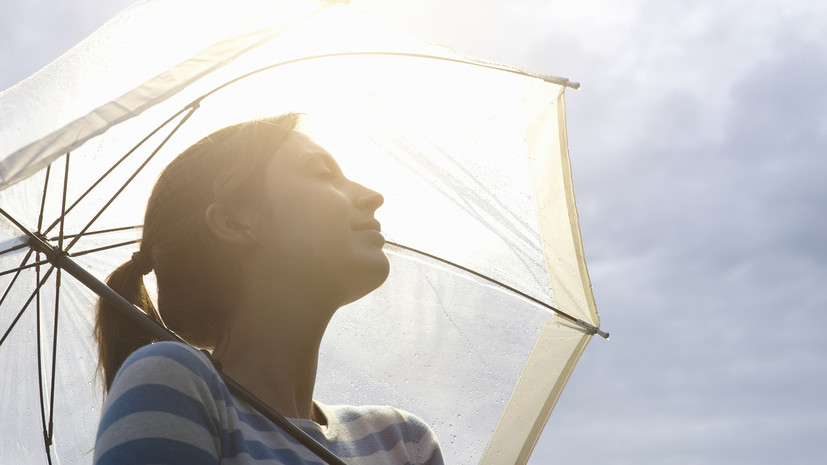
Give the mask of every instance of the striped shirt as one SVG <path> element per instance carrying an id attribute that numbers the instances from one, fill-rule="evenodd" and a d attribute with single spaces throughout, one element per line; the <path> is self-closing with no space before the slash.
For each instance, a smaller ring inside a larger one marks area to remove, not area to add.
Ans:
<path id="1" fill-rule="evenodd" d="M 275 465 L 324 464 L 321 460 L 248 405 L 231 394 L 207 357 L 196 349 L 180 343 L 162 342 L 140 348 L 125 361 L 114 381 L 104 406 L 97 435 L 94 457 L 94 465 L 127 464 Z M 416 416 L 391 407 L 365 406 L 328 406 L 317 403 L 328 420 L 325 427 L 309 420 L 290 420 L 350 465 L 444 465 L 436 437 L 426 424 Z"/>

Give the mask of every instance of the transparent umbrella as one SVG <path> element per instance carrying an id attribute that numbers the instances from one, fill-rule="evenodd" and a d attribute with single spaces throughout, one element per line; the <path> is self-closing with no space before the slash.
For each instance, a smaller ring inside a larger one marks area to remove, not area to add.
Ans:
<path id="1" fill-rule="evenodd" d="M 217 128 L 260 116 L 295 111 L 306 113 L 304 130 L 334 154 L 348 176 L 382 193 L 387 201 L 377 214 L 387 238 L 392 275 L 379 290 L 337 312 L 323 344 L 316 398 L 330 404 L 390 404 L 416 413 L 433 427 L 442 444 L 448 464 L 524 464 L 585 345 L 601 331 L 582 252 L 565 136 L 564 89 L 577 86 L 565 79 L 471 59 L 391 30 L 355 7 L 310 1 L 267 2 L 245 1 L 228 6 L 175 2 L 147 2 L 131 7 L 42 71 L 0 95 L 0 306 L 0 406 L 0 457 L 3 463 L 89 463 L 103 393 L 95 377 L 96 354 L 91 332 L 95 292 L 78 279 L 87 274 L 100 280 L 137 250 L 144 205 L 159 170 L 184 148 Z"/>

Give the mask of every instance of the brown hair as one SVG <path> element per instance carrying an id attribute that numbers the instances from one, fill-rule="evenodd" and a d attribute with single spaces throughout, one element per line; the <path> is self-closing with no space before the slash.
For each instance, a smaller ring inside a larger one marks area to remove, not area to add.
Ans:
<path id="1" fill-rule="evenodd" d="M 239 275 L 235 261 L 218 245 L 206 226 L 205 213 L 208 206 L 215 201 L 231 203 L 254 199 L 262 183 L 261 172 L 277 148 L 298 125 L 299 114 L 291 114 L 249 121 L 218 130 L 190 147 L 174 159 L 162 172 L 152 191 L 146 209 L 140 250 L 133 258 L 116 269 L 107 279 L 107 284 L 127 300 L 145 311 L 151 318 L 167 327 L 189 343 L 202 348 L 214 348 L 222 336 L 238 286 Z M 152 337 L 103 299 L 98 299 L 95 331 L 99 352 L 99 365 L 107 391 L 124 360 L 135 350 L 152 342 Z M 143 281 L 143 275 L 155 269 L 158 291 L 158 310 L 154 307 Z"/>

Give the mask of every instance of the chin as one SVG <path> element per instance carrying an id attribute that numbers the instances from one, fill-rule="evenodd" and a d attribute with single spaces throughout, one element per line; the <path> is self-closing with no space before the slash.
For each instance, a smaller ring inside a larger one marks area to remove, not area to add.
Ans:
<path id="1" fill-rule="evenodd" d="M 375 290 L 383 284 L 389 275 L 390 267 L 389 260 L 383 252 L 380 257 L 353 268 L 347 273 L 349 276 L 347 287 L 349 290 L 346 300 L 342 305 L 345 305 L 355 301 Z"/>

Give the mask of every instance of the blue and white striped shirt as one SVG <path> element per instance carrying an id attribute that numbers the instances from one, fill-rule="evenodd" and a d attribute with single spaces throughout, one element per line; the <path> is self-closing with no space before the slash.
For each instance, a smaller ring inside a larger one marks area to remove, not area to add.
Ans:
<path id="1" fill-rule="evenodd" d="M 231 394 L 206 356 L 185 344 L 164 342 L 143 347 L 131 355 L 122 366 L 108 395 L 99 426 L 94 454 L 94 465 L 155 464 L 277 465 L 322 464 L 321 460 L 263 416 Z M 323 426 L 309 420 L 290 420 L 350 465 L 444 465 L 436 436 L 421 419 L 392 407 L 325 406 L 317 403 L 326 417 L 329 425 Z"/>

